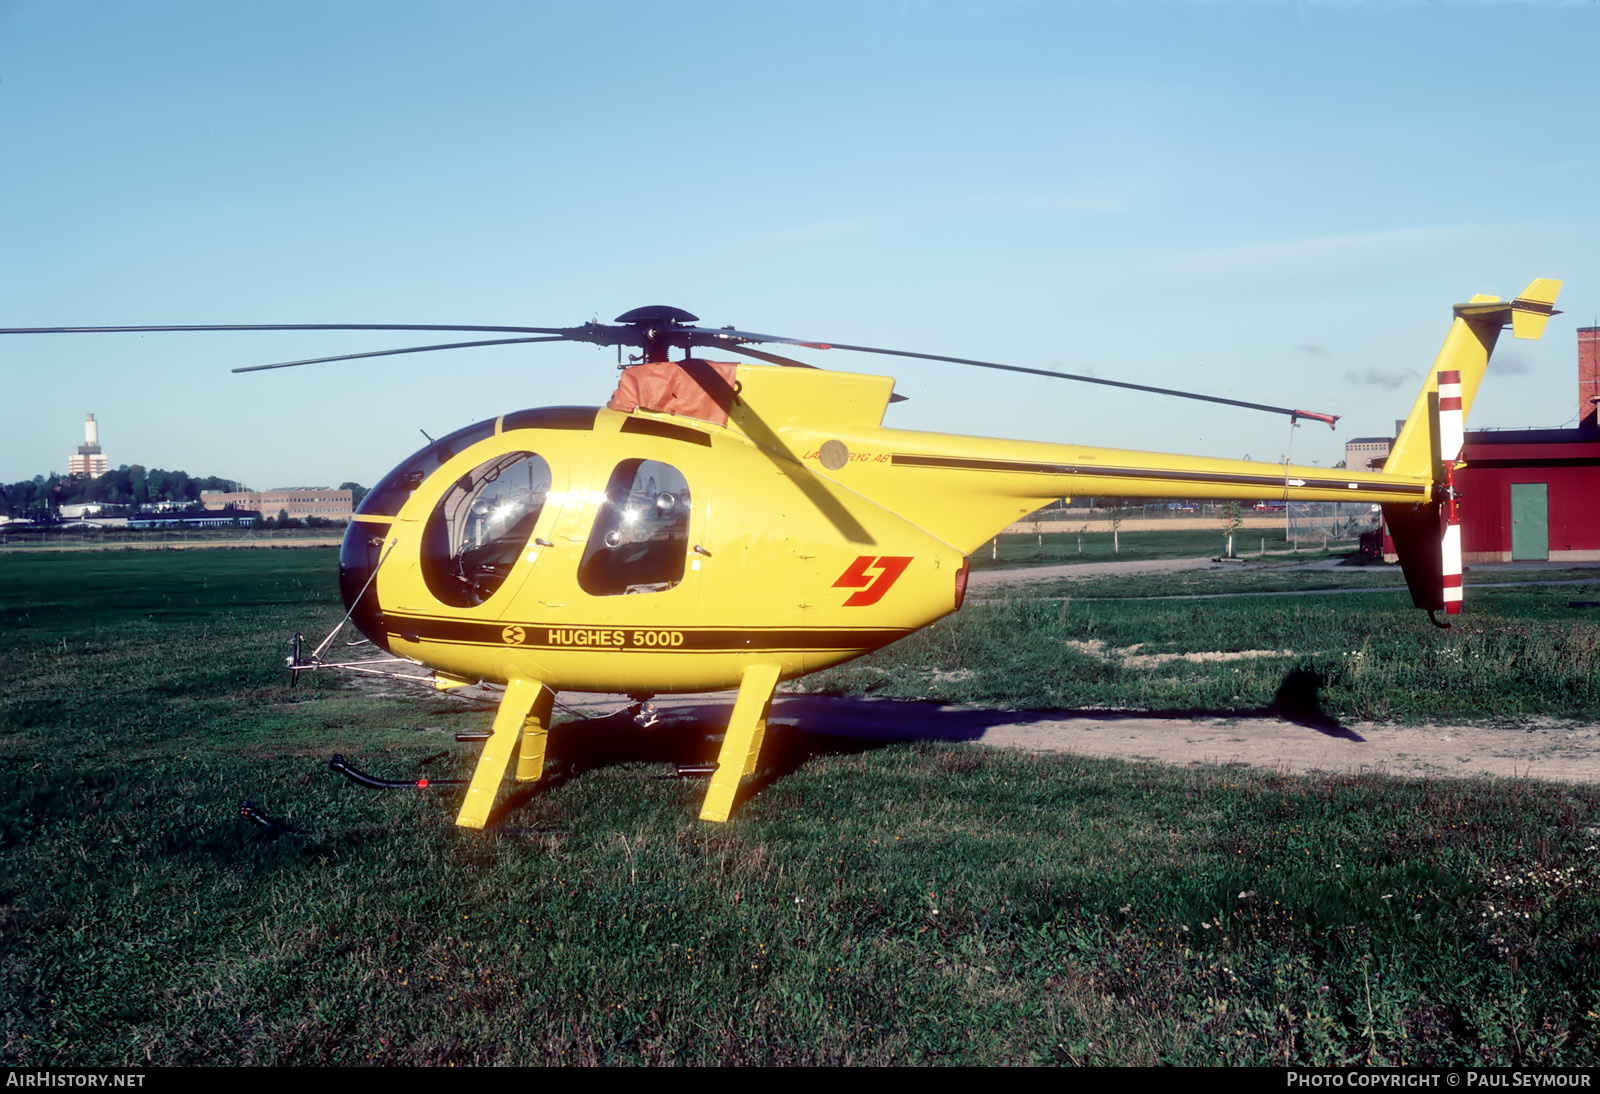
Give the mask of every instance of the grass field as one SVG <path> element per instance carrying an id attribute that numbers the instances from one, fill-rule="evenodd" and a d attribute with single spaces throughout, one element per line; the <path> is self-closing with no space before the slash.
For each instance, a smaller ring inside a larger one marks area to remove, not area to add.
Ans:
<path id="1" fill-rule="evenodd" d="M 1031 598 L 1048 599 L 1066 596 L 1089 599 L 1254 595 L 1303 592 L 1363 591 L 1380 589 L 1405 590 L 1405 579 L 1397 566 L 1358 566 L 1333 569 L 1303 568 L 1291 557 L 1273 558 L 1234 570 L 1207 569 L 1188 571 L 1072 577 L 1031 582 L 1027 591 Z M 1566 583 L 1588 585 L 1600 584 L 1600 571 L 1594 567 L 1558 568 L 1531 570 L 1468 568 L 1463 577 L 1467 588 L 1507 587 L 1535 583 Z M 973 599 L 992 599 L 995 595 L 990 589 L 973 591 Z M 1571 589 L 1571 597 L 1580 599 L 1594 590 Z M 1411 603 L 1403 592 L 1397 592 L 1402 604 Z M 1471 593 L 1469 603 L 1476 605 L 1479 593 Z"/>
<path id="2" fill-rule="evenodd" d="M 1148 531 L 1120 531 L 1115 537 L 1106 524 L 1092 526 L 1090 531 L 1035 534 L 1006 534 L 979 548 L 972 556 L 972 567 L 977 570 L 1065 564 L 1209 557 L 1224 554 L 1227 536 L 1219 524 L 1218 530 Z M 1286 540 L 1282 527 L 1263 529 L 1243 529 L 1235 535 L 1235 556 L 1246 557 L 1295 551 L 1301 560 L 1328 556 L 1321 539 L 1296 542 Z M 1331 545 L 1340 552 L 1351 552 L 1357 547 L 1353 540 Z"/>
<path id="3" fill-rule="evenodd" d="M 987 593 L 991 597 L 879 653 L 806 678 L 799 684 L 810 691 L 966 702 L 1029 709 L 1125 708 L 1229 715 L 1275 710 L 1345 720 L 1500 720 L 1530 716 L 1589 719 L 1600 717 L 1600 610 L 1584 604 L 1600 598 L 1600 571 L 1581 572 L 1587 583 L 1517 588 L 1468 588 L 1469 613 L 1444 632 L 1414 608 L 1398 576 L 1382 571 L 1296 573 L 1269 571 L 1260 574 L 1198 573 L 1105 577 Z M 1392 589 L 1364 595 L 1210 597 L 1218 593 L 1282 589 L 1300 583 L 1322 589 Z"/>
<path id="4" fill-rule="evenodd" d="M 1302 777 L 1234 769 L 1175 769 L 924 743 L 832 755 L 801 739 L 771 742 L 790 761 L 722 827 L 694 820 L 702 782 L 657 779 L 665 765 L 614 760 L 570 769 L 482 834 L 452 828 L 456 791 L 372 793 L 326 772 L 332 751 L 393 776 L 465 774 L 475 755 L 450 735 L 487 724 L 487 714 L 444 698 L 398 699 L 314 678 L 291 692 L 280 667 L 286 636 L 337 620 L 333 550 L 0 556 L 0 1058 L 10 1065 L 154 1063 L 1562 1063 L 1600 1063 L 1600 908 L 1596 907 L 1600 790 L 1559 784 Z M 949 694 L 994 704 L 1173 706 L 1235 711 L 1268 704 L 1297 668 L 1322 679 L 1310 696 L 1335 716 L 1419 717 L 1440 706 L 1479 717 L 1594 717 L 1596 624 L 1579 587 L 1476 592 L 1470 626 L 1440 633 L 1383 594 L 1260 601 L 1028 601 L 980 605 L 882 653 L 814 679 L 823 690 Z M 1226 677 L 1182 659 L 1135 664 L 1116 650 L 1287 649 Z M 297 829 L 274 837 L 238 818 L 244 796 Z M 557 729 L 554 763 L 584 754 L 583 737 Z"/>

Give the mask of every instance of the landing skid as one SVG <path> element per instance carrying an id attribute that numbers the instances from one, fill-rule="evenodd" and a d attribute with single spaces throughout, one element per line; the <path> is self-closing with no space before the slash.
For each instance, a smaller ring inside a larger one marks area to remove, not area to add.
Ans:
<path id="1" fill-rule="evenodd" d="M 496 703 L 494 726 L 488 731 L 457 734 L 460 741 L 483 741 L 483 749 L 471 778 L 446 780 L 387 780 L 361 771 L 336 754 L 328 766 L 356 783 L 372 789 L 423 789 L 448 785 L 469 786 L 456 820 L 458 826 L 481 829 L 487 824 L 502 780 L 516 755 L 515 782 L 531 784 L 544 776 L 545 752 L 554 706 L 575 714 L 588 716 L 556 702 L 554 690 L 540 681 L 516 679 L 501 687 L 479 681 L 445 681 L 420 661 L 394 656 L 334 662 L 324 658 L 349 620 L 348 615 L 309 653 L 302 632 L 293 633 L 285 660 L 292 688 L 304 672 L 332 671 L 354 676 L 378 677 L 435 691 L 482 687 L 488 695 L 462 696 Z M 709 778 L 710 783 L 699 814 L 702 820 L 719 823 L 731 816 L 741 780 L 756 773 L 769 708 L 780 670 L 774 665 L 751 665 L 744 673 L 720 752 L 715 763 L 676 763 L 674 778 Z M 631 703 L 621 710 L 638 728 L 649 729 L 661 723 L 661 714 L 647 692 L 630 693 Z M 346 644 L 348 649 L 371 645 L 364 640 Z"/>

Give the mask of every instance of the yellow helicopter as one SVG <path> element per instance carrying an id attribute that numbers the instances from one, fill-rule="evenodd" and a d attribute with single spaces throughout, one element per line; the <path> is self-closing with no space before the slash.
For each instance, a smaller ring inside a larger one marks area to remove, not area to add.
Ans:
<path id="1" fill-rule="evenodd" d="M 391 471 L 367 494 L 346 531 L 340 554 L 340 584 L 349 622 L 390 655 L 431 668 L 437 688 L 493 681 L 505 689 L 456 823 L 483 828 L 514 753 L 519 783 L 541 778 L 555 695 L 562 690 L 653 694 L 737 688 L 737 696 L 700 817 L 725 822 L 742 778 L 756 771 L 770 703 L 778 682 L 846 661 L 904 637 L 961 607 L 971 552 L 1021 516 L 1066 495 L 1364 502 L 1382 504 L 1416 605 L 1431 613 L 1459 611 L 1461 566 L 1452 477 L 1464 423 L 1500 330 L 1509 323 L 1516 338 L 1539 338 L 1561 285 L 1541 278 L 1508 304 L 1484 295 L 1457 306 L 1451 328 L 1382 472 L 1334 469 L 888 429 L 881 422 L 893 395 L 893 378 L 822 370 L 754 346 L 772 344 L 930 359 L 1170 394 L 1334 423 L 1329 415 L 985 361 L 696 326 L 696 316 L 668 306 L 635 309 L 608 323 L 567 328 L 325 324 L 217 327 L 11 328 L 0 333 L 183 330 L 442 330 L 496 332 L 510 337 L 251 366 L 247 371 L 372 356 L 520 342 L 576 341 L 641 349 L 605 408 L 558 407 L 518 411 L 474 424 L 431 443 Z M 291 671 L 321 667 L 332 635 L 308 656 L 294 647 Z M 736 353 L 758 363 L 713 361 L 695 353 L 706 348 Z"/>

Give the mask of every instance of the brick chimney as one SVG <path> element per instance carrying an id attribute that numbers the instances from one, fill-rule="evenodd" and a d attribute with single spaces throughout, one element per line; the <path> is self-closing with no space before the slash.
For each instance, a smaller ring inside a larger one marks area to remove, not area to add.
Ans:
<path id="1" fill-rule="evenodd" d="M 1597 408 L 1600 397 L 1600 327 L 1586 327 L 1578 329 L 1578 412 L 1579 428 L 1586 431 L 1597 430 Z"/>

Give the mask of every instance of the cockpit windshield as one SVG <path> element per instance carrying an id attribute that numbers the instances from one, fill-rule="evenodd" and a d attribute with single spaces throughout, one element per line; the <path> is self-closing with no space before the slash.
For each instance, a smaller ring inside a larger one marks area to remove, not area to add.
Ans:
<path id="1" fill-rule="evenodd" d="M 365 515 L 396 516 L 416 488 L 430 474 L 467 447 L 495 434 L 496 419 L 489 419 L 460 429 L 421 449 L 385 476 L 364 498 L 356 513 Z"/>
<path id="2" fill-rule="evenodd" d="M 453 606 L 468 607 L 483 603 L 498 590 L 520 556 L 547 501 L 551 483 L 550 467 L 542 457 L 528 452 L 510 452 L 486 462 L 456 481 L 440 500 L 424 527 L 421 555 L 423 578 L 436 599 Z"/>

